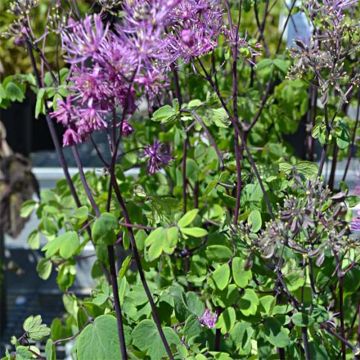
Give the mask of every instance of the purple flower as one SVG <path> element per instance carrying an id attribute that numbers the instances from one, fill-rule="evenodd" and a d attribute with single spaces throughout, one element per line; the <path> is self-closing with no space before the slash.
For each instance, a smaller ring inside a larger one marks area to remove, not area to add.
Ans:
<path id="1" fill-rule="evenodd" d="M 172 158 L 164 148 L 164 144 L 161 144 L 159 141 L 155 140 L 153 144 L 146 147 L 144 151 L 145 156 L 148 157 L 148 171 L 150 175 L 154 174 L 169 163 L 172 159 Z"/>
<path id="2" fill-rule="evenodd" d="M 210 329 L 214 328 L 216 324 L 218 317 L 218 316 L 216 313 L 212 313 L 209 309 L 205 309 L 205 310 L 202 316 L 198 318 L 201 325 L 209 328 Z"/>
<path id="3" fill-rule="evenodd" d="M 71 146 L 75 144 L 81 143 L 82 139 L 81 138 L 77 133 L 77 132 L 70 128 L 68 128 L 65 132 L 63 138 L 63 146 Z"/>
<path id="4" fill-rule="evenodd" d="M 194 46 L 195 42 L 195 37 L 193 31 L 188 29 L 185 29 L 181 31 L 181 38 L 184 44 L 190 47 Z"/>
<path id="5" fill-rule="evenodd" d="M 77 98 L 83 103 L 87 103 L 91 100 L 101 102 L 109 98 L 113 97 L 113 89 L 110 85 L 108 79 L 103 75 L 101 67 L 96 63 L 92 68 L 78 67 L 77 66 L 73 68 L 73 73 L 70 79 L 73 83 L 72 87 L 77 94 Z"/>
<path id="6" fill-rule="evenodd" d="M 103 25 L 100 15 L 94 15 L 92 16 L 87 16 L 82 22 L 75 22 L 74 20 L 70 20 L 66 29 L 62 31 L 62 48 L 67 52 L 66 60 L 70 63 L 82 62 L 93 55 L 97 52 L 106 36 L 109 27 Z"/>
<path id="7" fill-rule="evenodd" d="M 50 115 L 67 128 L 64 144 L 76 143 L 85 140 L 88 135 L 95 131 L 107 128 L 107 119 L 111 117 L 113 112 L 122 107 L 127 119 L 136 109 L 137 94 L 145 92 L 151 101 L 168 85 L 167 75 L 170 70 L 170 65 L 178 59 L 188 62 L 213 50 L 217 43 L 218 36 L 222 30 L 222 12 L 219 0 L 124 0 L 121 20 L 110 28 L 108 24 L 104 24 L 100 15 L 87 16 L 83 21 L 70 20 L 61 33 L 65 59 L 71 66 L 68 88 L 71 94 L 65 101 L 59 101 L 57 109 Z M 151 175 L 170 162 L 171 157 L 158 141 L 145 149 L 145 154 L 149 159 L 148 170 Z M 134 130 L 129 123 L 124 122 L 121 131 L 126 137 Z"/>
<path id="8" fill-rule="evenodd" d="M 50 116 L 55 119 L 64 126 L 68 126 L 73 115 L 72 99 L 69 95 L 64 102 L 62 99 L 58 99 L 57 102 L 57 108 L 54 112 L 50 113 Z"/>
<path id="9" fill-rule="evenodd" d="M 84 136 L 89 134 L 94 131 L 101 130 L 108 127 L 103 117 L 106 115 L 106 112 L 98 108 L 93 104 L 92 100 L 90 100 L 87 107 L 79 109 L 79 120 L 76 125 L 77 127 L 78 133 Z"/>
<path id="10" fill-rule="evenodd" d="M 169 38 L 169 52 L 173 55 L 174 59 L 180 58 L 187 62 L 195 58 L 206 54 L 213 50 L 217 45 L 218 38 L 223 29 L 223 12 L 220 6 L 220 1 L 214 0 L 187 0 L 180 3 L 171 13 L 171 22 Z"/>
<path id="11" fill-rule="evenodd" d="M 127 120 L 124 120 L 122 124 L 122 128 L 121 131 L 122 135 L 126 137 L 127 136 L 131 135 L 134 131 L 133 127 L 131 126 Z"/>

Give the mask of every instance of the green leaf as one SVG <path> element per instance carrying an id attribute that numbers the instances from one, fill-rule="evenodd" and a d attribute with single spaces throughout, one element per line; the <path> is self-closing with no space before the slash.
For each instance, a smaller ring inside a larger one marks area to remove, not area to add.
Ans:
<path id="1" fill-rule="evenodd" d="M 153 360 L 158 360 L 163 358 L 167 358 L 167 354 L 164 347 L 160 337 L 157 329 L 153 321 L 148 319 L 140 322 L 135 328 L 132 333 L 132 339 L 133 345 L 139 349 L 144 352 Z M 170 346 L 173 345 L 180 345 L 180 340 L 177 335 L 173 329 L 168 327 L 164 327 L 163 330 L 166 338 Z"/>
<path id="2" fill-rule="evenodd" d="M 45 350 L 46 360 L 56 360 L 56 352 L 55 345 L 54 345 L 52 340 L 50 339 L 48 339 L 46 343 Z"/>
<path id="3" fill-rule="evenodd" d="M 229 260 L 232 256 L 232 252 L 231 249 L 226 246 L 222 245 L 211 245 L 206 248 L 206 253 L 207 257 L 210 261 L 225 262 Z"/>
<path id="4" fill-rule="evenodd" d="M 248 222 L 251 227 L 251 231 L 253 232 L 257 232 L 261 229 L 262 225 L 262 219 L 261 214 L 259 210 L 252 210 L 248 218 Z"/>
<path id="5" fill-rule="evenodd" d="M 228 127 L 230 123 L 228 115 L 225 110 L 222 107 L 217 109 L 212 109 L 211 113 L 210 114 L 210 118 L 216 126 L 222 128 L 226 128 Z"/>
<path id="6" fill-rule="evenodd" d="M 193 99 L 195 100 L 192 100 L 188 103 L 186 107 L 189 109 L 197 108 L 201 106 L 203 104 L 201 100 L 197 99 Z"/>
<path id="7" fill-rule="evenodd" d="M 52 269 L 52 264 L 51 260 L 44 258 L 40 260 L 39 261 L 36 268 L 36 269 L 40 278 L 44 280 L 46 280 L 50 277 Z"/>
<path id="8" fill-rule="evenodd" d="M 50 335 L 50 328 L 49 328 L 44 324 L 42 324 L 42 319 L 40 315 L 36 315 L 38 316 L 31 316 L 26 319 L 23 324 L 23 328 L 24 330 L 32 340 L 40 340 L 44 338 L 45 337 Z"/>
<path id="9" fill-rule="evenodd" d="M 273 60 L 271 59 L 263 59 L 256 64 L 256 68 L 257 70 L 261 70 L 273 66 Z"/>
<path id="10" fill-rule="evenodd" d="M 227 285 L 228 285 L 230 277 L 230 268 L 228 264 L 227 263 L 218 267 L 212 274 L 212 278 L 216 286 L 219 290 L 224 290 Z"/>
<path id="11" fill-rule="evenodd" d="M 24 346 L 16 346 L 16 359 L 19 360 L 30 360 L 34 358 L 34 354 L 30 351 L 28 347 Z M 9 358 L 4 358 L 7 360 L 13 360 L 14 358 L 9 356 Z"/>
<path id="12" fill-rule="evenodd" d="M 312 317 L 305 313 L 299 312 L 297 313 L 295 313 L 291 318 L 291 320 L 295 326 L 302 327 L 307 327 L 312 325 L 315 321 Z"/>
<path id="13" fill-rule="evenodd" d="M 159 238 L 163 236 L 164 228 L 162 227 L 160 227 L 152 231 L 146 239 L 145 242 L 145 246 L 149 246 L 158 241 Z"/>
<path id="14" fill-rule="evenodd" d="M 69 231 L 52 240 L 48 242 L 43 248 L 42 250 L 46 252 L 45 254 L 47 258 L 49 258 L 58 253 L 65 259 L 68 259 L 74 255 L 80 245 L 80 241 L 78 235 L 75 231 Z"/>
<path id="15" fill-rule="evenodd" d="M 286 328 L 282 327 L 281 323 L 275 318 L 271 317 L 264 320 L 264 333 L 268 341 L 273 345 L 279 348 L 283 348 L 290 344 L 289 334 L 291 332 Z"/>
<path id="16" fill-rule="evenodd" d="M 5 87 L 6 94 L 7 98 L 11 100 L 12 101 L 16 101 L 21 102 L 25 99 L 25 95 L 23 90 L 16 84 L 13 82 L 9 82 Z"/>
<path id="17" fill-rule="evenodd" d="M 153 113 L 152 120 L 155 121 L 163 123 L 165 123 L 173 119 L 173 118 L 176 114 L 176 112 L 174 108 L 169 105 L 164 105 L 164 106 L 158 109 Z"/>
<path id="18" fill-rule="evenodd" d="M 97 317 L 93 323 L 86 326 L 85 329 L 81 332 L 76 341 L 76 351 L 78 360 L 97 360 L 101 359 L 112 360 L 117 360 L 121 359 L 116 319 L 113 315 L 102 315 Z"/>
<path id="19" fill-rule="evenodd" d="M 165 228 L 164 230 L 163 226 L 152 231 L 145 241 L 145 247 L 149 247 L 147 255 L 148 255 L 148 261 L 152 261 L 158 258 L 162 254 L 163 250 L 163 243 L 165 235 Z"/>
<path id="20" fill-rule="evenodd" d="M 40 233 L 37 231 L 39 230 L 35 230 L 31 232 L 28 237 L 27 242 L 31 250 L 36 250 L 40 248 Z"/>
<path id="21" fill-rule="evenodd" d="M 183 234 L 194 237 L 199 238 L 206 236 L 209 233 L 204 229 L 196 227 L 191 227 L 193 228 L 181 228 L 180 230 Z"/>
<path id="22" fill-rule="evenodd" d="M 244 267 L 244 262 L 241 258 L 237 257 L 235 257 L 232 262 L 232 272 L 234 281 L 237 286 L 241 288 L 245 288 L 248 284 L 249 282 L 252 278 L 252 271 L 250 270 L 245 270 Z"/>
<path id="23" fill-rule="evenodd" d="M 178 240 L 179 236 L 179 232 L 178 227 L 175 226 L 165 229 L 164 234 L 165 235 L 162 246 L 165 253 L 169 254 L 169 255 L 173 253 L 176 247 Z"/>
<path id="24" fill-rule="evenodd" d="M 236 321 L 236 314 L 234 308 L 230 307 L 228 307 L 220 315 L 216 325 L 216 328 L 220 329 L 222 334 L 226 334 L 230 332 L 234 326 Z"/>
<path id="25" fill-rule="evenodd" d="M 250 353 L 251 349 L 251 340 L 254 333 L 255 332 L 250 323 L 243 321 L 237 323 L 231 331 L 230 334 L 231 339 L 233 340 L 236 345 L 237 349 L 244 351 L 246 351 L 247 348 Z"/>
<path id="26" fill-rule="evenodd" d="M 273 63 L 275 66 L 277 68 L 282 72 L 285 74 L 287 74 L 288 68 L 289 65 L 287 61 L 279 59 L 275 59 L 274 58 Z"/>
<path id="27" fill-rule="evenodd" d="M 199 209 L 194 209 L 189 211 L 184 215 L 182 217 L 178 222 L 178 226 L 181 228 L 183 228 L 189 225 L 193 222 L 197 215 L 199 211 Z"/>
<path id="28" fill-rule="evenodd" d="M 192 343 L 192 339 L 194 339 L 201 335 L 202 329 L 201 325 L 200 325 L 198 317 L 194 315 L 190 315 L 186 320 L 185 322 L 184 329 L 184 336 L 187 342 Z"/>
<path id="29" fill-rule="evenodd" d="M 46 89 L 44 88 L 42 88 L 38 91 L 37 96 L 35 110 L 35 117 L 36 119 L 40 116 L 38 115 L 45 113 L 45 99 Z"/>
<path id="30" fill-rule="evenodd" d="M 25 218 L 29 217 L 36 207 L 37 206 L 37 202 L 33 200 L 27 200 L 21 205 L 20 214 L 21 217 Z"/>
<path id="31" fill-rule="evenodd" d="M 239 305 L 241 313 L 246 316 L 255 315 L 259 304 L 259 299 L 257 295 L 254 290 L 250 289 L 246 289 L 240 300 Z"/>
<path id="32" fill-rule="evenodd" d="M 273 309 L 276 303 L 276 299 L 274 296 L 270 295 L 266 295 L 260 298 L 261 311 L 260 309 L 261 313 L 268 315 L 271 315 Z"/>
<path id="33" fill-rule="evenodd" d="M 186 304 L 189 311 L 197 316 L 201 316 L 203 313 L 205 309 L 205 307 L 204 305 L 196 293 L 190 291 L 186 293 Z"/>
<path id="34" fill-rule="evenodd" d="M 97 218 L 92 228 L 92 236 L 95 243 L 96 244 L 114 245 L 116 238 L 115 230 L 118 229 L 118 223 L 117 218 L 112 214 L 108 213 L 104 213 L 98 218 Z"/>
<path id="35" fill-rule="evenodd" d="M 130 255 L 126 257 L 122 263 L 121 267 L 119 271 L 119 277 L 120 279 L 124 277 L 131 263 L 132 259 L 132 255 Z"/>
<path id="36" fill-rule="evenodd" d="M 318 168 L 317 164 L 313 163 L 309 161 L 300 161 L 296 166 L 297 171 L 301 174 L 305 175 L 308 178 L 312 178 L 317 177 L 318 172 Z"/>
<path id="37" fill-rule="evenodd" d="M 149 236 L 145 239 L 145 246 L 149 247 L 147 255 L 148 255 L 147 260 L 152 261 L 158 258 L 164 252 L 168 254 L 172 254 L 176 247 L 178 240 L 178 227 L 172 227 L 164 229 L 163 227 L 160 227 L 151 232 Z"/>
<path id="38" fill-rule="evenodd" d="M 81 206 L 74 211 L 73 216 L 73 217 L 77 219 L 81 222 L 85 222 L 88 219 L 89 211 L 87 206 Z"/>

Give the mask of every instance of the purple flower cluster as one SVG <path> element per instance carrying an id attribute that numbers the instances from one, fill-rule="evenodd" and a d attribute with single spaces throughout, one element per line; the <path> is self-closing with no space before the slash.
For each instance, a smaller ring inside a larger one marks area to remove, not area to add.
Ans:
<path id="1" fill-rule="evenodd" d="M 209 309 L 205 309 L 204 313 L 203 314 L 199 319 L 200 324 L 210 329 L 214 328 L 216 324 L 218 317 L 218 315 L 214 313 L 212 313 Z"/>
<path id="2" fill-rule="evenodd" d="M 64 100 L 58 101 L 56 108 L 51 116 L 67 128 L 63 141 L 64 146 L 82 142 L 94 131 L 104 129 L 113 125 L 122 126 L 123 135 L 129 135 L 133 130 L 125 120 L 136 110 L 136 95 L 146 93 L 149 99 L 155 98 L 167 83 L 167 75 L 171 66 L 176 60 L 189 61 L 213 50 L 222 29 L 222 12 L 218 0 L 126 0 L 123 5 L 123 17 L 121 22 L 116 24 L 110 29 L 109 25 L 104 23 L 100 15 L 87 16 L 83 21 L 69 20 L 67 25 L 61 32 L 65 60 L 71 65 L 69 80 L 70 95 Z M 113 118 L 120 108 L 123 112 L 123 117 Z M 151 169 L 156 169 L 159 159 L 153 161 Z"/>
<path id="3" fill-rule="evenodd" d="M 181 1 L 177 7 L 171 13 L 171 25 L 173 30 L 169 37 L 169 52 L 173 55 L 175 59 L 180 58 L 187 62 L 194 58 L 201 56 L 211 51 L 216 47 L 218 38 L 223 28 L 223 22 L 222 20 L 223 14 L 218 0 L 189 0 L 187 1 Z"/>
<path id="4" fill-rule="evenodd" d="M 167 165 L 172 159 L 171 155 L 167 152 L 163 144 L 156 140 L 155 141 L 152 145 L 147 146 L 144 151 L 145 156 L 148 158 L 148 170 L 149 174 L 153 174 L 160 170 L 162 167 Z"/>
<path id="5" fill-rule="evenodd" d="M 357 4 L 358 0 L 324 0 L 323 3 L 325 7 L 326 12 L 332 17 L 335 25 L 337 25 L 343 20 L 344 16 L 344 10 L 345 10 L 356 4 Z"/>

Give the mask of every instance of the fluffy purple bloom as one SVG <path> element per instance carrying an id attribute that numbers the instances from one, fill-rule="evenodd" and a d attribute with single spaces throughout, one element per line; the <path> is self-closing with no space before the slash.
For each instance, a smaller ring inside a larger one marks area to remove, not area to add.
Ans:
<path id="1" fill-rule="evenodd" d="M 187 0 L 180 3 L 171 13 L 172 22 L 170 27 L 171 31 L 169 35 L 169 52 L 173 55 L 175 59 L 180 58 L 187 62 L 195 58 L 206 54 L 213 50 L 217 45 L 218 38 L 223 29 L 223 13 L 218 0 Z"/>
<path id="2" fill-rule="evenodd" d="M 222 13 L 219 0 L 124 0 L 123 5 L 123 17 L 110 29 L 109 24 L 104 24 L 100 15 L 87 16 L 83 21 L 70 20 L 61 33 L 65 59 L 71 66 L 69 81 L 70 96 L 65 101 L 59 102 L 58 107 L 51 115 L 68 129 L 64 143 L 69 144 L 85 140 L 94 131 L 101 130 L 108 127 L 107 122 L 120 107 L 126 112 L 126 118 L 136 110 L 136 94 L 145 93 L 150 101 L 158 96 L 168 84 L 168 73 L 172 64 L 179 58 L 186 62 L 214 50 L 219 35 L 222 30 Z M 156 142 L 145 150 L 149 159 L 149 172 L 154 173 L 162 166 L 167 164 L 171 158 L 159 143 Z M 134 130 L 127 122 L 122 127 L 124 135 L 129 134 Z"/>
<path id="3" fill-rule="evenodd" d="M 98 108 L 94 105 L 92 101 L 89 101 L 88 106 L 83 108 L 79 108 L 79 119 L 77 123 L 77 127 L 78 133 L 84 136 L 90 134 L 94 131 L 103 130 L 101 129 L 107 128 L 107 124 L 104 118 L 107 112 Z"/>
<path id="4" fill-rule="evenodd" d="M 163 144 L 156 140 L 155 140 L 153 144 L 146 147 L 144 151 L 145 156 L 148 157 L 148 171 L 150 175 L 154 174 L 169 163 L 172 159 L 172 158 L 166 150 Z"/>
<path id="5" fill-rule="evenodd" d="M 73 69 L 73 73 L 70 79 L 73 83 L 72 88 L 77 93 L 77 97 L 81 103 L 86 103 L 90 101 L 95 102 L 100 102 L 104 103 L 108 99 L 113 97 L 113 88 L 108 80 L 104 75 L 101 68 L 98 64 L 95 64 L 93 68 L 89 68 L 82 67 L 80 68 L 76 67 Z"/>
<path id="6" fill-rule="evenodd" d="M 77 132 L 70 128 L 68 128 L 65 132 L 63 138 L 63 146 L 72 146 L 72 145 L 80 143 L 82 141 L 81 137 L 77 134 Z"/>
<path id="7" fill-rule="evenodd" d="M 212 313 L 209 309 L 205 309 L 205 310 L 202 316 L 198 318 L 201 325 L 209 328 L 210 329 L 214 328 L 216 324 L 218 317 L 219 316 L 215 313 Z"/>
<path id="8" fill-rule="evenodd" d="M 104 26 L 102 21 L 100 15 L 94 15 L 92 16 L 87 16 L 82 22 L 76 22 L 71 19 L 66 28 L 62 33 L 62 46 L 66 53 L 66 60 L 70 63 L 74 63 L 81 62 L 94 55 L 97 51 L 105 38 L 108 31 L 108 25 Z"/>
<path id="9" fill-rule="evenodd" d="M 68 126 L 73 116 L 73 109 L 72 100 L 71 96 L 69 96 L 63 101 L 62 99 L 58 99 L 57 102 L 57 108 L 54 112 L 50 113 L 50 116 L 55 119 L 64 126 Z"/>

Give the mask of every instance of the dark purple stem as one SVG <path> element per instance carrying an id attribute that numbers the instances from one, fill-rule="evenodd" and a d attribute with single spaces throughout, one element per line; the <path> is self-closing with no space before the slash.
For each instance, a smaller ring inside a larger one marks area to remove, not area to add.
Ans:
<path id="1" fill-rule="evenodd" d="M 161 322 L 158 314 L 157 309 L 150 290 L 146 280 L 144 271 L 142 266 L 141 259 L 136 243 L 134 233 L 131 226 L 128 229 L 133 255 L 137 266 L 142 284 L 150 304 L 153 318 L 159 333 L 161 339 L 169 359 L 172 360 L 174 359 L 169 345 L 161 326 Z M 123 215 L 127 224 L 132 226 L 132 223 L 125 203 L 121 193 L 120 188 L 117 182 L 114 172 L 110 173 L 112 186 L 114 190 L 118 201 L 123 213 Z"/>
<path id="2" fill-rule="evenodd" d="M 332 160 L 331 169 L 329 177 L 328 184 L 329 188 L 332 190 L 334 189 L 335 177 L 337 164 L 338 156 L 339 149 L 336 142 L 334 142 L 333 149 Z"/>
<path id="3" fill-rule="evenodd" d="M 117 322 L 117 326 L 119 341 L 120 349 L 123 360 L 127 360 L 128 358 L 126 350 L 126 346 L 123 325 L 122 314 L 119 296 L 115 263 L 114 250 L 113 246 L 108 246 L 107 249 L 108 253 L 108 257 L 110 269 L 110 280 L 111 282 L 114 300 L 114 305 L 116 316 Z M 97 218 L 101 215 L 100 211 L 96 203 L 90 188 L 87 182 L 86 178 L 78 151 L 75 145 L 72 149 L 75 160 L 78 168 L 81 181 L 88 198 L 94 210 Z"/>

